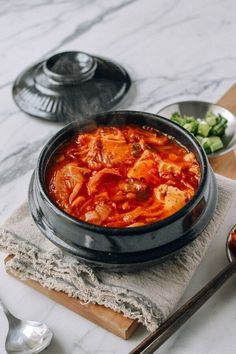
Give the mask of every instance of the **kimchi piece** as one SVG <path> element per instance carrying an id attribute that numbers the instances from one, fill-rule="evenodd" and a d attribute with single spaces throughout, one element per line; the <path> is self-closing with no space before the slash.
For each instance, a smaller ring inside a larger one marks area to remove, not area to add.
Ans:
<path id="1" fill-rule="evenodd" d="M 82 221 L 106 227 L 137 227 L 156 222 L 165 218 L 177 212 L 194 196 L 199 185 L 200 177 L 200 166 L 194 154 L 181 145 L 173 138 L 168 136 L 153 128 L 130 125 L 118 127 L 109 126 L 101 127 L 91 131 L 78 133 L 58 148 L 48 166 L 46 176 L 46 186 L 49 197 L 56 205 L 70 215 Z"/>

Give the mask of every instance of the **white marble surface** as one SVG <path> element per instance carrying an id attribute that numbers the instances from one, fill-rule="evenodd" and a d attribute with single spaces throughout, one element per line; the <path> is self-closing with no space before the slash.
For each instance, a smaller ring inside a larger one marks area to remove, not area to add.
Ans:
<path id="1" fill-rule="evenodd" d="M 68 50 L 80 50 L 112 58 L 125 66 L 130 73 L 134 82 L 132 94 L 120 107 L 155 112 L 169 102 L 180 99 L 201 99 L 215 101 L 236 81 L 236 49 L 235 45 L 236 23 L 236 4 L 234 0 L 201 0 L 197 1 L 179 0 L 54 0 L 22 0 L 8 1 L 0 0 L 0 219 L 1 223 L 27 196 L 28 183 L 40 150 L 46 140 L 59 128 L 55 125 L 31 118 L 18 110 L 13 101 L 11 94 L 12 83 L 19 72 L 32 63 L 57 51 Z M 3 264 L 3 257 L 1 253 L 0 276 L 0 295 L 12 311 L 18 316 L 47 322 L 54 332 L 55 336 L 51 346 L 45 353 L 55 354 L 126 353 L 137 344 L 147 334 L 141 328 L 131 340 L 125 342 L 41 295 L 5 274 Z M 164 354 L 217 354 L 236 353 L 235 334 L 236 316 L 235 277 L 227 283 L 199 312 L 157 352 Z M 182 301 L 189 297 L 226 263 L 224 252 L 224 235 L 218 235 L 190 284 Z M 0 314 L 0 353 L 4 353 L 4 340 L 7 324 L 4 318 Z"/>

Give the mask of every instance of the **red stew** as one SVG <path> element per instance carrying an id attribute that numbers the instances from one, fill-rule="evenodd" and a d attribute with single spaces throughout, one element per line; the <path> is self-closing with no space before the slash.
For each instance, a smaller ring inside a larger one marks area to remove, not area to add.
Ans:
<path id="1" fill-rule="evenodd" d="M 233 255 L 236 257 L 236 229 L 234 229 L 231 234 L 231 238 L 229 248 L 230 246 L 230 249 Z"/>
<path id="2" fill-rule="evenodd" d="M 156 222 L 174 213 L 180 209 L 193 197 L 199 184 L 200 176 L 200 167 L 194 155 L 172 138 L 152 128 L 133 126 L 119 127 L 100 127 L 92 131 L 79 133 L 60 147 L 55 153 L 47 168 L 46 181 L 46 187 L 49 195 L 56 205 L 73 217 L 86 222 L 108 227 L 134 227 Z"/>
<path id="3" fill-rule="evenodd" d="M 231 234 L 231 241 L 234 245 L 236 248 L 236 229 L 234 229 Z"/>

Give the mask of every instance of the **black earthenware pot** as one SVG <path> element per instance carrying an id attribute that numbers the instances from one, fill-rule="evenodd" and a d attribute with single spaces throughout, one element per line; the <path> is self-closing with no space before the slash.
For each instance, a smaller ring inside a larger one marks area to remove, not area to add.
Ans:
<path id="1" fill-rule="evenodd" d="M 92 265 L 114 270 L 137 270 L 164 260 L 177 252 L 194 239 L 202 232 L 209 222 L 215 210 L 217 198 L 217 190 L 215 178 L 204 151 L 192 135 L 172 121 L 156 115 L 142 112 L 128 111 L 111 111 L 84 118 L 84 122 L 74 122 L 66 126 L 50 139 L 43 149 L 39 157 L 36 169 L 32 177 L 29 189 L 29 204 L 31 212 L 36 224 L 44 235 L 55 244 L 70 253 L 76 256 L 81 260 Z M 132 124 L 151 126 L 174 137 L 182 144 L 194 153 L 201 167 L 201 179 L 199 188 L 195 195 L 181 210 L 169 217 L 156 223 L 139 227 L 121 228 L 111 228 L 98 226 L 77 220 L 58 208 L 48 197 L 44 183 L 46 167 L 56 148 L 77 132 L 94 128 L 100 125 L 125 125 Z"/>

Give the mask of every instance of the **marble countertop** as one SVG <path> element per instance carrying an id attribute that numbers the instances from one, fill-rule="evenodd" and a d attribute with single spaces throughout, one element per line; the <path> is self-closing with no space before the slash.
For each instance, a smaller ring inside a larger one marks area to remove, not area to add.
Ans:
<path id="1" fill-rule="evenodd" d="M 29 181 L 39 153 L 46 140 L 60 128 L 56 125 L 32 118 L 19 111 L 12 99 L 11 91 L 13 80 L 25 67 L 38 60 L 58 51 L 69 50 L 79 50 L 113 59 L 123 65 L 129 72 L 133 81 L 133 88 L 129 98 L 119 107 L 152 112 L 156 112 L 166 104 L 181 99 L 199 99 L 215 101 L 236 81 L 236 49 L 234 44 L 236 29 L 236 4 L 234 0 L 201 0 L 197 1 L 177 0 L 38 0 L 31 1 L 20 0 L 1 1 L 0 14 L 0 223 L 26 198 Z M 119 354 L 127 353 L 147 334 L 141 327 L 129 341 L 124 341 L 64 308 L 8 276 L 4 271 L 3 262 L 4 255 L 0 254 L 0 295 L 11 310 L 20 317 L 47 322 L 54 332 L 53 344 L 44 353 L 57 354 L 106 354 L 110 353 Z M 157 352 L 163 354 L 211 354 L 232 353 L 236 351 L 235 337 L 236 315 L 235 279 L 232 279 Z M 224 252 L 224 234 L 222 237 L 214 241 L 183 297 L 182 303 L 197 290 L 227 262 Z M 6 321 L 0 314 L 0 353 L 4 353 L 4 337 L 6 330 Z"/>

